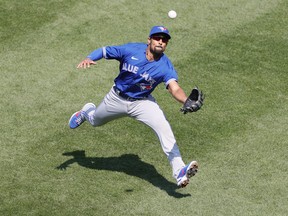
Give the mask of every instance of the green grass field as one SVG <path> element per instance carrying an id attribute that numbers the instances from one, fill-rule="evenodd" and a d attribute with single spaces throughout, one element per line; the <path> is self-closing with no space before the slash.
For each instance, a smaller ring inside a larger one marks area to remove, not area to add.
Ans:
<path id="1" fill-rule="evenodd" d="M 1 101 L 0 148 L 0 215 L 55 215 L 59 216 L 86 215 L 159 215 L 240 216 L 287 215 L 288 191 L 288 64 L 288 0 L 192 0 L 134 1 L 122 0 L 100 1 L 12 0 L 8 1 L 0 0 L 0 45 Z M 176 188 L 169 164 L 154 133 L 146 126 L 128 118 L 119 119 L 97 129 L 85 124 L 76 130 L 70 130 L 67 124 L 70 116 L 87 102 L 99 103 L 111 87 L 118 68 L 118 62 L 101 60 L 96 66 L 86 70 L 77 70 L 76 66 L 85 56 L 98 47 L 136 41 L 146 42 L 151 27 L 160 24 L 167 25 L 172 35 L 166 54 L 170 57 L 179 74 L 179 83 L 187 93 L 196 84 L 207 94 L 205 104 L 200 112 L 184 115 L 179 112 L 180 105 L 168 94 L 163 85 L 159 86 L 154 94 L 171 124 L 185 162 L 195 159 L 200 163 L 199 172 L 185 189 Z M 177 19 L 168 19 L 167 12 L 172 9 L 178 12 Z"/>

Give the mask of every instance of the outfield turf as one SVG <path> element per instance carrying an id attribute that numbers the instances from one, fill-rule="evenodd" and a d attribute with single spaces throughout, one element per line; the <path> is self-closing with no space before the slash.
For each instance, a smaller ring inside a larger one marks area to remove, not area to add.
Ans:
<path id="1" fill-rule="evenodd" d="M 100 215 L 157 215 L 169 216 L 182 215 L 217 216 L 245 215 L 278 216 L 287 215 L 288 191 L 288 86 L 288 29 L 288 0 L 239 0 L 143 1 L 113 0 L 109 1 L 43 0 L 0 0 L 0 67 L 1 79 L 0 83 L 1 113 L 0 136 L 0 215 L 53 215 L 57 216 Z M 146 42 L 151 26 L 162 24 L 170 30 L 172 37 L 166 53 L 173 62 L 179 74 L 179 83 L 187 93 L 197 84 L 206 94 L 205 106 L 199 112 L 185 115 L 178 112 L 181 105 L 168 94 L 163 85 L 159 86 L 153 94 L 164 111 L 172 127 L 185 162 L 196 159 L 200 165 L 199 172 L 184 189 L 177 188 L 168 162 L 153 131 L 144 125 L 129 118 L 120 119 L 96 129 L 86 124 L 75 130 L 68 129 L 69 117 L 87 102 L 99 103 L 111 87 L 118 68 L 118 62 L 102 60 L 88 70 L 80 70 L 75 67 L 85 56 L 98 47 L 133 42 Z M 178 13 L 177 19 L 168 19 L 167 12 L 172 9 Z"/>

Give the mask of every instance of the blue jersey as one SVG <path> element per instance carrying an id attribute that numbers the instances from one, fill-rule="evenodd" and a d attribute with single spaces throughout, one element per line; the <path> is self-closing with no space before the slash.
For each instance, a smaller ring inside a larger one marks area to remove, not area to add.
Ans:
<path id="1" fill-rule="evenodd" d="M 158 84 L 163 82 L 167 86 L 173 80 L 178 80 L 178 75 L 171 62 L 164 53 L 158 61 L 148 61 L 146 57 L 146 52 L 147 44 L 141 43 L 129 43 L 124 45 L 116 46 L 111 46 L 103 47 L 103 57 L 106 59 L 115 59 L 120 62 L 119 69 L 120 73 L 114 80 L 116 87 L 123 93 L 133 98 L 139 98 L 148 97 Z"/>

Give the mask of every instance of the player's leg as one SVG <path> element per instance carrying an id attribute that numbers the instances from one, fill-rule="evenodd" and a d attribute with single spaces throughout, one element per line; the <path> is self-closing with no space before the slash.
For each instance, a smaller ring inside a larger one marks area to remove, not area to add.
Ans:
<path id="1" fill-rule="evenodd" d="M 121 98 L 115 93 L 113 89 L 111 89 L 109 93 L 105 96 L 104 100 L 100 103 L 100 105 L 96 107 L 93 103 L 89 103 L 85 104 L 81 110 L 77 112 L 72 115 L 69 121 L 70 128 L 74 129 L 75 128 L 79 127 L 83 122 L 87 121 L 94 127 L 103 125 L 104 124 L 115 119 L 125 116 L 127 116 L 127 101 Z"/>
<path id="2" fill-rule="evenodd" d="M 183 161 L 171 127 L 164 115 L 158 104 L 152 100 L 147 100 L 137 101 L 134 103 L 132 109 L 128 111 L 131 116 L 151 127 L 157 135 L 160 141 L 161 146 L 169 161 L 172 168 L 173 177 L 177 179 L 180 171 L 185 165 Z"/>
<path id="3" fill-rule="evenodd" d="M 198 163 L 195 161 L 190 162 L 189 164 L 185 166 L 175 139 L 172 129 L 163 112 L 153 98 L 152 96 L 149 100 L 145 100 L 133 103 L 131 110 L 129 110 L 129 115 L 144 123 L 153 129 L 156 134 L 160 140 L 161 146 L 169 161 L 172 168 L 173 176 L 176 180 L 179 187 L 185 187 L 189 182 L 189 178 L 195 175 L 198 169 Z"/>

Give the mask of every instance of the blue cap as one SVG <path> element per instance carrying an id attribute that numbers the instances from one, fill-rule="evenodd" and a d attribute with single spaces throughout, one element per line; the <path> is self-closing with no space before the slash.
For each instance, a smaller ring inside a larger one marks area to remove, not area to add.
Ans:
<path id="1" fill-rule="evenodd" d="M 169 33 L 169 30 L 163 26 L 153 26 L 151 30 L 149 36 L 150 37 L 155 34 L 163 34 L 168 35 L 166 36 L 170 39 L 171 37 Z"/>

